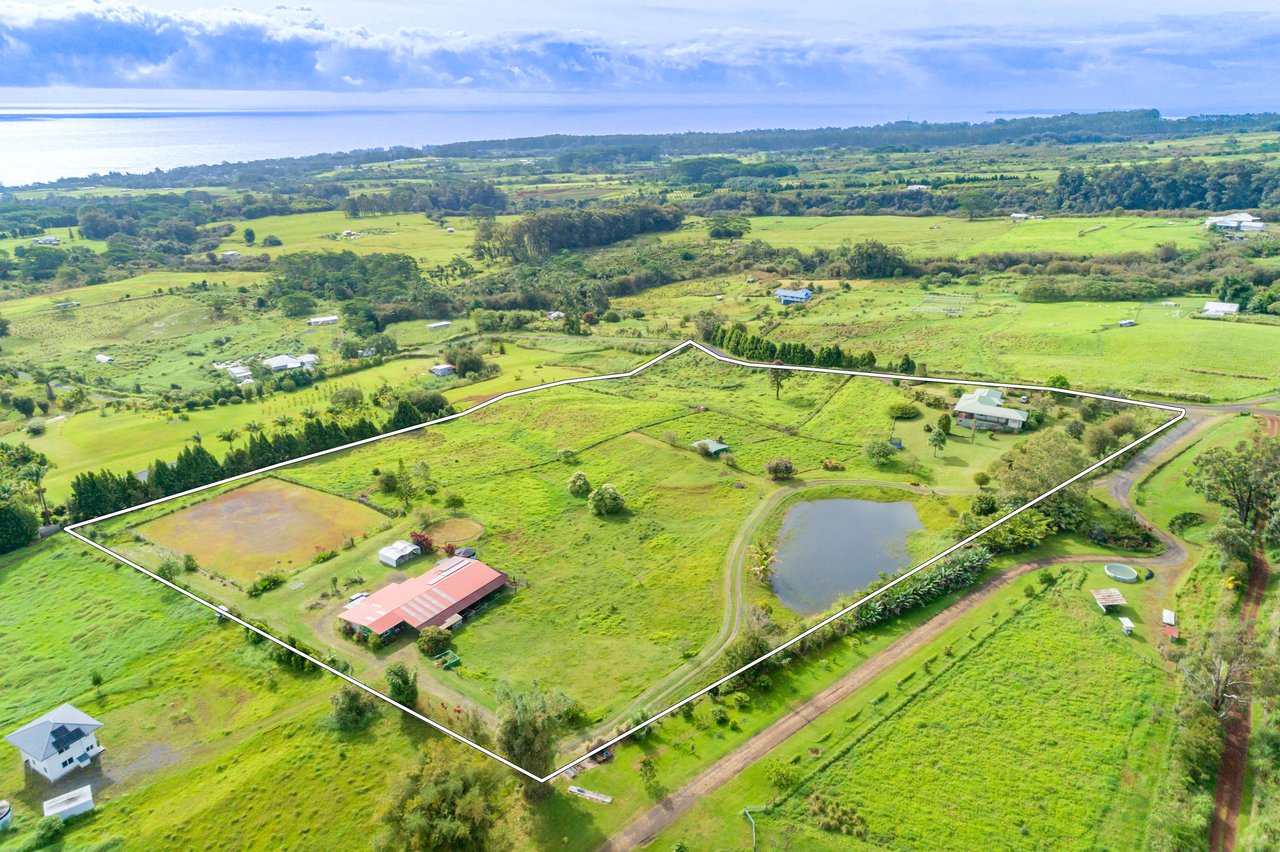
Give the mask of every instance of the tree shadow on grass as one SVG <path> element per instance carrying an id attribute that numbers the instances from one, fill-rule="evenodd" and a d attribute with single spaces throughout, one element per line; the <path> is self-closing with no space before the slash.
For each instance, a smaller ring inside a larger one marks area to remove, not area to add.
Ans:
<path id="1" fill-rule="evenodd" d="M 553 789 L 549 797 L 529 808 L 531 827 L 536 848 L 563 848 L 571 844 L 576 848 L 597 849 L 609 838 L 596 822 L 600 810 L 616 806 L 594 803 L 568 793 L 563 782 L 553 782 Z"/>

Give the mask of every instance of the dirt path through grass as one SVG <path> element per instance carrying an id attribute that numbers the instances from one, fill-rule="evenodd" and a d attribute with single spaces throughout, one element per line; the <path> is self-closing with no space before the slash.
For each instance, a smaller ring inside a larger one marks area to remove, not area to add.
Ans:
<path id="1" fill-rule="evenodd" d="M 1225 736 L 1215 795 L 1215 804 L 1210 828 L 1209 847 L 1212 852 L 1229 852 L 1235 848 L 1239 816 L 1246 776 L 1251 728 L 1251 708 L 1249 704 L 1233 708 L 1225 723 Z M 1240 614 L 1240 621 L 1247 636 L 1252 638 L 1259 608 L 1270 578 L 1270 567 L 1263 552 L 1256 551 L 1251 561 L 1249 581 Z M 1280 421 L 1272 421 L 1269 425 L 1273 429 Z"/>

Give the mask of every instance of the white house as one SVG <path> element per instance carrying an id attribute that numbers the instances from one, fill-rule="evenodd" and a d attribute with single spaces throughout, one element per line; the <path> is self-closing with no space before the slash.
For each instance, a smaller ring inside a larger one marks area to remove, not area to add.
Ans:
<path id="1" fill-rule="evenodd" d="M 311 317 L 307 322 L 308 326 L 320 326 L 336 324 L 339 322 L 339 316 L 335 315 L 328 315 L 326 316 Z"/>
<path id="2" fill-rule="evenodd" d="M 548 320 L 556 321 L 565 319 L 565 314 L 560 311 L 550 311 L 546 316 Z"/>
<path id="3" fill-rule="evenodd" d="M 443 377 L 455 374 L 456 370 L 455 366 L 451 364 L 440 364 L 430 368 L 430 372 L 437 377 Z"/>
<path id="4" fill-rule="evenodd" d="M 238 383 L 252 380 L 252 373 L 249 367 L 234 365 L 226 368 L 229 375 L 232 379 Z"/>
<path id="5" fill-rule="evenodd" d="M 376 350 L 373 348 L 363 348 L 358 350 L 357 357 L 362 358 L 369 358 L 376 355 Z"/>
<path id="6" fill-rule="evenodd" d="M 1219 317 L 1238 314 L 1240 307 L 1238 303 L 1231 303 L 1214 301 L 1210 301 L 1205 303 L 1203 310 L 1204 315 L 1212 317 Z"/>
<path id="7" fill-rule="evenodd" d="M 963 425 L 973 429 L 999 429 L 1019 432 L 1029 417 L 1025 411 L 1004 407 L 1002 391 L 992 388 L 981 388 L 974 392 L 962 395 L 954 409 L 953 415 L 958 425 Z"/>
<path id="8" fill-rule="evenodd" d="M 69 704 L 64 704 L 6 736 L 5 740 L 18 749 L 26 765 L 51 781 L 55 781 L 77 768 L 88 766 L 92 758 L 104 750 L 97 740 L 95 731 L 103 724 Z"/>
<path id="9" fill-rule="evenodd" d="M 99 363 L 111 363 L 114 359 L 113 357 L 108 355 L 99 353 L 95 355 L 95 360 Z"/>
<path id="10" fill-rule="evenodd" d="M 93 810 L 94 804 L 91 785 L 85 786 L 43 802 L 43 812 L 45 817 L 56 816 L 63 820 Z"/>
<path id="11" fill-rule="evenodd" d="M 320 360 L 318 355 L 311 353 L 306 353 L 297 357 L 298 362 L 305 368 L 313 368 L 319 364 Z"/>
<path id="12" fill-rule="evenodd" d="M 297 369 L 302 367 L 302 362 L 293 356 L 280 354 L 263 360 L 262 364 L 269 369 L 276 372 Z"/>
<path id="13" fill-rule="evenodd" d="M 775 291 L 775 296 L 778 302 L 784 305 L 799 303 L 807 303 L 812 298 L 813 292 L 806 288 L 798 290 L 780 288 Z"/>
<path id="14" fill-rule="evenodd" d="M 30 242 L 34 245 L 55 246 L 60 245 L 60 237 L 50 235 L 37 237 Z"/>
<path id="15" fill-rule="evenodd" d="M 1228 215 L 1208 217 L 1205 221 L 1205 228 L 1209 230 L 1257 232 L 1266 230 L 1266 225 L 1260 218 L 1247 213 L 1233 213 Z"/>
<path id="16" fill-rule="evenodd" d="M 397 567 L 415 557 L 421 554 L 421 547 L 401 539 L 392 544 L 381 548 L 378 553 L 380 562 L 391 567 Z"/>

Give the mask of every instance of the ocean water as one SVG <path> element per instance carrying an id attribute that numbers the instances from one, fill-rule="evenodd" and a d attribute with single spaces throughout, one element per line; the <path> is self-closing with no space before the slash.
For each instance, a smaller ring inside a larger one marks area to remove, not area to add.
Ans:
<path id="1" fill-rule="evenodd" d="M 8 187 L 114 171 L 139 173 L 182 166 L 283 157 L 399 145 L 417 146 L 457 141 L 553 134 L 656 133 L 866 125 L 909 118 L 936 120 L 991 120 L 995 114 L 972 109 L 931 110 L 929 115 L 909 116 L 893 105 L 648 103 L 595 105 L 525 105 L 466 107 L 351 109 L 223 109 L 208 111 L 148 109 L 0 106 L 0 185 Z"/>

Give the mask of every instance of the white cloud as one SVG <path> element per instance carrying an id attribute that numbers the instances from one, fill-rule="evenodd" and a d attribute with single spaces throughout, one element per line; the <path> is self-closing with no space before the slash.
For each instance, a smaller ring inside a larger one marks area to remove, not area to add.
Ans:
<path id="1" fill-rule="evenodd" d="M 51 6 L 0 4 L 0 87 L 42 86 L 351 91 L 465 88 L 501 92 L 600 93 L 806 93 L 818 96 L 874 93 L 884 101 L 949 103 L 962 96 L 1006 106 L 1047 104 L 1106 107 L 1157 103 L 1170 90 L 1213 104 L 1230 95 L 1238 109 L 1240 73 L 1265 81 L 1280 71 L 1280 16 L 1255 14 L 1246 23 L 1236 16 L 1152 16 L 1139 25 L 939 26 L 892 29 L 882 23 L 855 32 L 851 26 L 810 26 L 803 37 L 758 25 L 686 33 L 667 39 L 613 38 L 578 29 L 509 33 L 329 25 L 312 9 L 278 7 L 268 13 L 208 8 L 162 13 L 139 5 L 80 1 Z"/>

